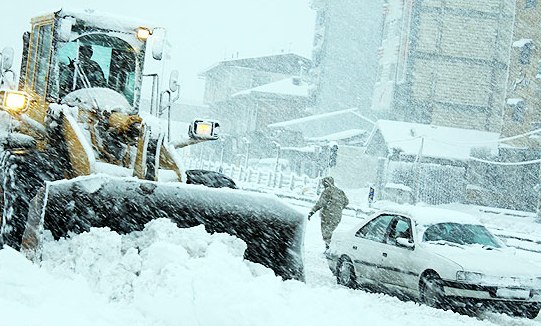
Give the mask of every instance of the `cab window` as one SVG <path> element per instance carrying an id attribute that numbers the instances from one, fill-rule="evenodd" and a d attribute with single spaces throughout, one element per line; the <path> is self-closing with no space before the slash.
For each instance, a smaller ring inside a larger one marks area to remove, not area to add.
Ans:
<path id="1" fill-rule="evenodd" d="M 385 236 L 386 238 L 387 231 L 392 220 L 393 220 L 393 216 L 389 215 L 382 215 L 374 219 L 357 231 L 355 236 L 369 240 L 380 242 L 384 242 Z"/>
<path id="2" fill-rule="evenodd" d="M 99 67 L 104 79 L 104 86 L 117 92 L 125 96 L 129 103 L 133 105 L 135 88 L 136 72 L 136 53 L 128 43 L 118 38 L 100 34 L 93 34 L 84 36 L 75 41 L 59 44 L 56 56 L 58 65 L 57 69 L 59 76 L 59 85 L 55 86 L 56 92 L 60 98 L 73 90 L 77 89 L 81 87 L 76 81 L 74 85 L 74 62 L 79 56 L 81 47 L 90 47 L 92 50 L 91 61 L 95 62 L 95 67 Z M 97 87 L 91 83 L 90 87 Z"/>
<path id="3" fill-rule="evenodd" d="M 32 61 L 32 65 L 36 65 L 33 71 L 33 85 L 32 87 L 35 92 L 40 95 L 45 96 L 46 89 L 48 78 L 49 66 L 52 43 L 52 24 L 40 26 L 35 28 L 34 33 L 34 37 L 37 37 L 37 42 L 33 42 L 37 45 L 35 56 Z"/>

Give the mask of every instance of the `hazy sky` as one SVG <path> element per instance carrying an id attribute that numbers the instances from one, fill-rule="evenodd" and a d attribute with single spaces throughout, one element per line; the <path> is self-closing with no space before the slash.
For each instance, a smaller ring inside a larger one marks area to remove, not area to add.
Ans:
<path id="1" fill-rule="evenodd" d="M 311 59 L 311 50 L 315 13 L 309 6 L 309 0 L 144 0 L 123 1 L 113 0 L 10 0 L 6 9 L 9 14 L 3 15 L 0 24 L 1 30 L 5 32 L 0 41 L 0 47 L 13 46 L 16 53 L 20 53 L 22 32 L 29 29 L 31 17 L 56 10 L 62 7 L 78 10 L 88 8 L 134 19 L 141 19 L 142 25 L 146 22 L 165 27 L 168 32 L 168 38 L 173 47 L 171 65 L 180 71 L 184 99 L 198 100 L 202 98 L 204 81 L 198 78 L 197 74 L 220 60 L 239 54 L 239 57 L 258 56 L 291 51 Z"/>

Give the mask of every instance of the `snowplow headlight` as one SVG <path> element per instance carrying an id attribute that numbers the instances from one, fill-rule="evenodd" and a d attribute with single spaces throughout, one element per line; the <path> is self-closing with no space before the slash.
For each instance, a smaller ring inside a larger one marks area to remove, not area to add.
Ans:
<path id="1" fill-rule="evenodd" d="M 190 127 L 189 134 L 190 138 L 202 140 L 214 140 L 218 139 L 218 133 L 219 123 L 215 121 L 205 120 L 195 120 Z"/>
<path id="2" fill-rule="evenodd" d="M 26 93 L 18 91 L 2 90 L 0 93 L 0 97 L 2 101 L 1 109 L 10 113 L 15 114 L 20 114 L 25 112 L 28 108 L 28 96 Z"/>
<path id="3" fill-rule="evenodd" d="M 151 32 L 148 28 L 142 27 L 140 27 L 136 29 L 137 37 L 140 40 L 145 41 L 149 38 L 152 33 Z"/>

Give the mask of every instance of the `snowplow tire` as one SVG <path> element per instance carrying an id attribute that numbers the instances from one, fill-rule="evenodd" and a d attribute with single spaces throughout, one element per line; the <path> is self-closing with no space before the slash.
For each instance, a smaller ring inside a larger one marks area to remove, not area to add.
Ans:
<path id="1" fill-rule="evenodd" d="M 38 153 L 33 151 L 26 151 L 15 154 L 10 151 L 2 152 L 1 165 L 2 205 L 2 235 L 3 243 L 19 251 L 26 223 L 28 212 L 30 202 L 37 192 L 44 185 L 44 169 Z"/>

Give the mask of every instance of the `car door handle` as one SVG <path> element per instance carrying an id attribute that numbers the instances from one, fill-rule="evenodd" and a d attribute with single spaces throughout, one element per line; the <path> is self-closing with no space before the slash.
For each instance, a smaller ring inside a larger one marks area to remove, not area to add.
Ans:
<path id="1" fill-rule="evenodd" d="M 387 253 L 382 253 L 383 257 L 387 257 Z"/>
<path id="2" fill-rule="evenodd" d="M 356 250 L 357 250 L 357 246 L 353 246 L 353 249 Z"/>

